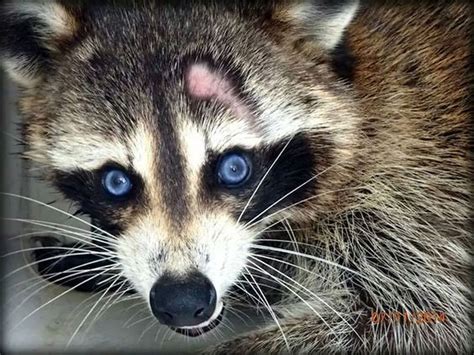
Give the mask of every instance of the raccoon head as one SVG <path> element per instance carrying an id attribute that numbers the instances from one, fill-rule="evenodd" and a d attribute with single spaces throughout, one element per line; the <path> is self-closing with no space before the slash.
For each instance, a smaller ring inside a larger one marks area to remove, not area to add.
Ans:
<path id="1" fill-rule="evenodd" d="M 48 180 L 96 221 L 97 225 L 115 238 L 105 238 L 119 258 L 122 272 L 149 303 L 152 311 L 162 323 L 175 327 L 204 327 L 218 316 L 227 292 L 245 270 L 253 243 L 264 236 L 265 228 L 286 218 L 300 224 L 310 223 L 320 214 L 343 202 L 335 192 L 346 184 L 357 134 L 358 113 L 347 88 L 331 67 L 331 56 L 356 10 L 357 2 L 285 1 L 270 3 L 241 1 L 230 4 L 224 2 L 140 3 L 132 6 L 96 4 L 81 7 L 59 2 L 10 4 L 3 8 L 0 45 L 2 64 L 23 90 L 19 105 L 25 120 L 26 156 L 41 166 Z"/>

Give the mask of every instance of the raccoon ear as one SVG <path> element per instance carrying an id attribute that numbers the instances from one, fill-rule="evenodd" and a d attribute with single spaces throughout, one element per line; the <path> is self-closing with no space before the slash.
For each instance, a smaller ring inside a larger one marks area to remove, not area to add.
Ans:
<path id="1" fill-rule="evenodd" d="M 276 5 L 273 15 L 273 19 L 277 21 L 293 28 L 299 38 L 307 38 L 314 41 L 323 49 L 329 51 L 336 47 L 343 35 L 344 31 L 355 15 L 359 5 L 359 0 L 284 0 Z"/>
<path id="2" fill-rule="evenodd" d="M 74 37 L 78 24 L 72 10 L 59 1 L 13 1 L 0 6 L 0 57 L 2 66 L 19 85 L 25 87 L 34 87 L 45 73 L 51 63 L 52 57 L 60 52 L 62 46 Z"/>

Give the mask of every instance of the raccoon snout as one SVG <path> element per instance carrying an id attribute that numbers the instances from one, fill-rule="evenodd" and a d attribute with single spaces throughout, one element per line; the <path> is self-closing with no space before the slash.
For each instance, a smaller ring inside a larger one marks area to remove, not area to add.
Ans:
<path id="1" fill-rule="evenodd" d="M 209 320 L 215 311 L 216 305 L 216 291 L 213 285 L 206 276 L 199 272 L 195 272 L 188 275 L 184 278 L 180 278 L 167 274 L 159 278 L 150 291 L 150 306 L 155 317 L 164 325 L 175 327 L 186 327 L 199 325 Z"/>

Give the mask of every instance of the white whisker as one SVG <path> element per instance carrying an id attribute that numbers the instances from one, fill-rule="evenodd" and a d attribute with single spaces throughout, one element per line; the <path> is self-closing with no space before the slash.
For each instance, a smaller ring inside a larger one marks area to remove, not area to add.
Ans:
<path id="1" fill-rule="evenodd" d="M 336 310 L 321 298 L 297 281 L 289 277 L 277 269 L 266 263 L 258 259 L 259 258 L 252 257 L 254 260 L 259 262 L 270 268 L 276 272 L 292 282 L 310 295 L 317 299 L 318 301 L 322 303 L 337 315 L 343 322 L 347 324 L 358 338 L 363 342 L 363 340 L 357 332 L 349 322 Z M 251 261 L 249 260 L 253 265 L 257 267 L 270 276 L 271 274 Z M 322 317 L 320 318 L 329 326 Z M 284 280 L 278 279 L 282 282 Z M 289 290 L 292 288 L 286 288 Z M 302 298 L 299 299 L 303 300 Z M 297 295 L 297 293 L 294 294 Z"/>
<path id="2" fill-rule="evenodd" d="M 267 170 L 261 179 L 244 207 L 237 220 L 237 223 L 241 222 L 240 221 L 240 220 L 250 204 L 252 200 L 258 191 L 260 187 L 271 170 L 277 162 L 288 146 L 294 137 L 295 136 L 291 136 L 280 152 L 273 162 Z"/>
<path id="3" fill-rule="evenodd" d="M 377 281 L 372 280 L 368 278 L 364 275 L 356 271 L 345 266 L 323 258 L 316 257 L 316 256 L 290 250 L 268 246 L 264 246 L 252 244 L 252 248 L 258 249 L 267 250 L 290 254 L 310 259 L 331 265 L 354 274 L 376 285 L 386 292 L 390 292 L 381 287 Z M 397 285 L 393 280 L 385 276 L 386 280 Z"/>
<path id="4" fill-rule="evenodd" d="M 105 270 L 101 272 L 76 285 L 75 286 L 68 289 L 57 296 L 56 296 L 47 302 L 43 304 L 30 313 L 26 316 L 21 319 L 12 329 L 13 330 L 17 329 L 23 322 L 38 312 L 42 309 L 61 297 L 73 291 L 78 287 L 87 282 L 99 276 L 100 276 L 108 270 Z"/>
<path id="5" fill-rule="evenodd" d="M 126 288 L 126 289 L 121 292 L 120 292 L 122 288 L 126 285 L 127 285 L 127 280 L 122 280 L 122 281 L 119 287 L 113 294 L 109 296 L 107 300 L 101 308 L 96 314 L 95 316 L 90 323 L 90 324 L 86 330 L 86 334 L 89 330 L 101 316 L 107 312 L 111 307 L 118 303 L 125 293 L 132 289 L 131 287 Z M 119 280 L 119 278 L 123 277 L 123 273 L 122 273 L 117 280 Z"/>
<path id="6" fill-rule="evenodd" d="M 90 232 L 84 231 L 83 233 L 79 233 L 66 230 L 63 228 L 55 227 L 56 223 L 47 222 L 43 221 L 27 219 L 15 218 L 3 218 L 4 220 L 35 225 L 43 227 L 47 227 L 67 233 L 70 238 L 78 240 L 86 244 L 93 245 L 103 249 L 107 249 L 103 247 L 97 245 L 86 239 L 72 237 L 76 235 L 82 236 L 90 234 Z M 94 237 L 110 245 L 117 245 L 116 239 L 105 239 L 104 237 L 94 233 Z M 65 225 L 60 225 L 63 226 Z"/>
<path id="7" fill-rule="evenodd" d="M 114 280 L 107 289 L 103 292 L 101 296 L 95 303 L 91 308 L 79 325 L 75 330 L 66 345 L 66 348 L 68 348 L 72 342 L 74 338 L 83 325 L 92 313 L 97 306 L 107 293 L 115 284 L 120 278 L 122 276 L 122 272 L 121 274 L 116 275 Z M 113 278 L 113 277 L 110 278 L 106 280 L 109 280 Z"/>
<path id="8" fill-rule="evenodd" d="M 290 350 L 289 344 L 285 334 L 279 322 L 277 317 L 272 308 L 258 284 L 248 268 L 246 266 L 245 269 L 253 281 L 255 286 L 259 291 L 262 297 L 262 300 L 266 306 L 277 326 L 282 334 L 282 337 L 288 350 Z M 252 284 L 251 287 L 253 288 Z"/>
<path id="9" fill-rule="evenodd" d="M 26 264 L 18 268 L 11 271 L 5 275 L 2 279 L 5 279 L 12 276 L 13 275 L 22 270 L 29 268 L 42 262 L 58 259 L 58 261 L 65 257 L 66 254 L 59 254 L 61 255 L 56 255 L 39 260 L 34 261 Z M 117 257 L 116 256 L 112 254 L 112 256 L 105 258 L 98 259 L 93 261 L 93 263 L 103 261 L 112 260 Z M 84 252 L 67 254 L 67 256 L 75 256 L 88 255 L 92 254 L 88 251 Z M 78 266 L 70 268 L 69 270 L 73 270 L 77 268 L 82 266 L 83 265 L 78 265 Z M 89 263 L 84 264 L 89 266 Z M 51 265 L 52 266 L 56 264 Z M 111 254 L 110 252 L 109 255 Z"/>
<path id="10" fill-rule="evenodd" d="M 67 275 L 54 281 L 58 282 L 73 278 L 88 272 L 95 271 L 104 271 L 100 274 L 95 276 L 103 274 L 108 271 L 115 269 L 119 265 L 112 264 L 111 266 L 106 268 L 102 267 L 95 268 L 83 270 L 78 271 L 69 275 Z M 38 289 L 23 300 L 13 311 L 14 313 L 18 309 L 36 294 L 47 287 L 48 287 L 52 284 L 48 281 L 46 284 Z M 68 271 L 94 263 L 98 261 L 94 261 L 80 265 L 79 265 L 68 270 Z M 34 287 L 40 283 L 34 284 L 36 285 L 31 285 L 21 292 L 26 291 Z M 45 282 L 48 280 L 41 279 L 41 282 Z M 76 287 L 81 285 L 79 283 Z M 86 282 L 88 281 L 90 280 L 86 280 Z M 60 272 L 63 273 L 65 272 Z"/>
<path id="11" fill-rule="evenodd" d="M 296 264 L 283 260 L 282 260 L 268 256 L 259 254 L 250 254 L 250 256 L 257 258 L 261 258 L 274 261 L 286 265 L 296 268 L 296 269 L 304 271 L 321 279 L 325 281 L 329 281 L 327 278 L 313 271 L 307 269 Z M 337 286 L 339 284 L 333 284 L 333 286 Z M 343 284 L 343 281 L 341 281 L 340 284 Z"/>
<path id="12" fill-rule="evenodd" d="M 58 208 L 49 205 L 45 203 L 29 197 L 23 196 L 17 194 L 4 192 L 0 192 L 0 194 L 2 194 L 6 196 L 14 197 L 38 204 L 45 207 L 49 208 L 55 211 L 65 215 L 69 217 L 87 225 L 96 229 L 102 233 L 103 233 L 109 236 L 114 239 L 116 238 L 115 236 L 106 231 L 101 229 L 94 225 L 81 219 L 74 215 L 66 212 Z"/>
<path id="13" fill-rule="evenodd" d="M 347 191 L 352 190 L 362 189 L 366 186 L 358 186 L 356 187 L 344 188 L 328 191 L 314 195 L 299 201 L 288 206 L 286 206 L 281 209 L 270 214 L 265 216 L 259 220 L 255 220 L 261 216 L 270 209 L 280 202 L 285 198 L 289 196 L 289 194 L 285 195 L 285 196 L 278 200 L 255 217 L 244 226 L 246 228 L 250 228 L 261 222 L 278 214 L 282 212 L 307 202 L 323 196 L 337 192 Z"/>
<path id="14" fill-rule="evenodd" d="M 248 227 L 250 225 L 257 219 L 262 215 L 265 213 L 274 206 L 279 203 L 286 198 L 300 189 L 308 184 L 312 181 L 333 168 L 338 166 L 342 163 L 350 159 L 345 159 L 343 160 L 338 162 L 332 165 L 320 172 L 316 174 L 283 196 L 269 206 L 248 222 L 247 223 L 244 227 Z"/>
<path id="15" fill-rule="evenodd" d="M 31 251 L 40 250 L 58 250 L 79 251 L 83 251 L 84 253 L 79 255 L 89 254 L 100 255 L 109 255 L 112 253 L 101 252 L 75 247 L 62 247 L 59 246 L 55 247 L 42 247 L 26 248 L 18 250 L 13 251 L 2 255 L 0 255 L 0 258 L 4 258 L 18 254 Z M 63 254 L 60 256 L 69 256 L 72 254 Z"/>

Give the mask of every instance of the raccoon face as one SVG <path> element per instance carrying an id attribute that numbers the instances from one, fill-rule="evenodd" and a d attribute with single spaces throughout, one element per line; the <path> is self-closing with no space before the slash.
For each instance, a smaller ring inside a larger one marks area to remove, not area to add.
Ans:
<path id="1" fill-rule="evenodd" d="M 87 9 L 56 3 L 5 7 L 7 21 L 2 26 L 1 52 L 5 68 L 24 89 L 20 107 L 25 119 L 26 156 L 40 164 L 49 180 L 115 239 L 108 241 L 118 256 L 123 274 L 150 303 L 151 310 L 162 323 L 178 328 L 207 326 L 220 314 L 225 294 L 245 270 L 252 245 L 271 224 L 286 218 L 302 223 L 312 221 L 317 213 L 330 209 L 335 198 L 334 192 L 343 186 L 356 138 L 357 112 L 345 86 L 337 80 L 327 60 L 357 8 L 354 2 L 332 4 L 309 1 L 291 1 L 274 4 L 253 3 L 145 4 L 123 7 L 90 4 Z"/>

